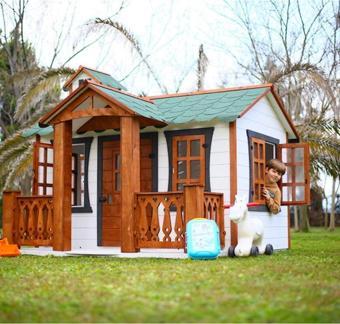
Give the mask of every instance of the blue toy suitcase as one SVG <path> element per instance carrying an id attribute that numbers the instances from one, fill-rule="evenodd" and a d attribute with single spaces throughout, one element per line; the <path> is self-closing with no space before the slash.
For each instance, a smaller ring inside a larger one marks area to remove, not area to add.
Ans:
<path id="1" fill-rule="evenodd" d="M 186 233 L 187 253 L 189 258 L 194 259 L 216 259 L 220 252 L 220 247 L 219 230 L 217 225 L 215 221 L 202 218 L 197 218 L 189 221 L 186 226 Z"/>

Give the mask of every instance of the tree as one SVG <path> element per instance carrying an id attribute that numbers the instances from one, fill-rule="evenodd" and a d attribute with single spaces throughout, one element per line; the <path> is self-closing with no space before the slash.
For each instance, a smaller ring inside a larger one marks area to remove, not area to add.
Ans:
<path id="1" fill-rule="evenodd" d="M 283 99 L 285 106 L 300 130 L 301 140 L 311 142 L 311 160 L 312 180 L 316 181 L 321 170 L 332 176 L 339 174 L 340 157 L 339 122 L 339 91 L 337 83 L 339 55 L 337 38 L 339 27 L 339 2 L 331 1 L 308 2 L 308 7 L 306 1 L 280 1 L 268 0 L 260 4 L 247 1 L 239 1 L 237 7 L 233 7 L 228 0 L 224 4 L 236 14 L 234 19 L 245 33 L 244 49 L 241 62 L 237 55 L 233 54 L 239 66 L 245 70 L 255 80 L 274 84 Z M 308 222 L 304 218 L 307 214 L 306 210 L 302 210 L 302 229 L 308 230 Z M 251 57 L 250 61 L 245 60 L 246 56 Z M 261 17 L 256 16 L 261 12 Z"/>
<path id="2" fill-rule="evenodd" d="M 199 48 L 199 53 L 197 63 L 197 90 L 201 90 L 204 89 L 204 80 L 207 70 L 208 62 L 208 58 L 205 53 L 203 48 L 203 44 L 201 44 Z"/>
<path id="3" fill-rule="evenodd" d="M 24 40 L 23 31 L 25 10 L 29 0 L 19 0 L 16 7 L 12 7 L 5 1 L 0 1 L 0 8 L 3 18 L 3 24 L 0 36 L 0 93 L 1 97 L 0 108 L 0 127 L 3 134 L 3 138 L 0 144 L 0 191 L 4 188 L 10 189 L 19 188 L 25 193 L 29 193 L 31 184 L 30 173 L 30 168 L 32 164 L 32 138 L 25 138 L 20 135 L 22 131 L 37 122 L 38 118 L 59 100 L 61 78 L 69 75 L 73 70 L 65 68 L 59 69 L 49 69 L 38 66 L 34 50 L 31 44 Z M 5 9 L 10 9 L 14 23 L 14 30 L 7 32 Z"/>
<path id="4" fill-rule="evenodd" d="M 24 38 L 25 16 L 29 0 L 16 0 L 11 2 L 0 0 L 0 8 L 2 19 L 0 30 L 0 94 L 2 99 L 0 103 L 0 129 L 3 134 L 0 145 L 0 192 L 3 188 L 12 189 L 21 189 L 24 194 L 28 194 L 31 186 L 30 170 L 32 163 L 32 150 L 33 138 L 25 138 L 21 136 L 22 132 L 29 128 L 38 121 L 39 117 L 54 106 L 60 100 L 61 82 L 74 73 L 73 69 L 64 66 L 77 55 L 91 46 L 102 37 L 101 36 L 85 44 L 80 41 L 74 45 L 72 54 L 60 67 L 54 68 L 57 56 L 61 53 L 65 38 L 69 33 L 63 29 L 71 30 L 72 24 L 72 14 L 69 25 L 65 23 L 58 33 L 52 57 L 48 67 L 39 66 L 35 54 L 33 46 Z M 118 15 L 123 8 L 124 1 L 122 1 L 119 8 L 113 16 Z"/>

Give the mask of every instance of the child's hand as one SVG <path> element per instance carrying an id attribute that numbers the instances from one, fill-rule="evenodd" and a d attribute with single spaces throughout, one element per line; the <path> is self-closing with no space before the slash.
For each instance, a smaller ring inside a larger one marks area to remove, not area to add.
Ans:
<path id="1" fill-rule="evenodd" d="M 269 191 L 265 188 L 263 188 L 262 193 L 263 197 L 267 200 L 269 200 L 271 196 L 270 195 Z"/>

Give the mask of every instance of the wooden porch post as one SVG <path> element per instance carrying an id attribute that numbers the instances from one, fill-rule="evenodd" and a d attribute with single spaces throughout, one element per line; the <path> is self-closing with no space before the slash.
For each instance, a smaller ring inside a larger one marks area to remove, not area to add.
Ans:
<path id="1" fill-rule="evenodd" d="M 139 121 L 133 117 L 121 117 L 120 121 L 121 127 L 120 126 L 121 134 L 120 140 L 121 162 L 121 184 L 122 182 L 121 192 L 121 252 L 134 252 L 138 251 L 135 245 L 134 230 L 135 232 L 134 215 L 134 193 L 140 191 L 140 132 Z"/>
<path id="2" fill-rule="evenodd" d="M 38 195 L 38 181 L 39 183 L 38 175 L 39 171 L 38 173 L 39 165 L 38 166 L 39 161 L 39 149 L 40 139 L 41 139 L 40 135 L 36 135 L 36 140 L 34 144 L 33 145 L 34 148 L 33 153 L 33 180 L 32 191 L 32 195 Z"/>
<path id="3" fill-rule="evenodd" d="M 235 202 L 235 196 L 237 193 L 237 132 L 236 121 L 234 121 L 229 123 L 229 141 L 230 151 L 229 149 L 230 155 L 230 205 L 233 205 Z M 234 222 L 230 221 L 231 243 L 231 245 L 236 246 L 238 241 L 238 227 Z"/>
<path id="4" fill-rule="evenodd" d="M 54 235 L 53 240 L 53 250 L 60 251 L 64 251 L 71 250 L 71 174 L 72 152 L 72 121 L 66 121 L 54 125 L 54 161 L 53 184 L 53 200 L 54 214 L 53 231 Z"/>
<path id="5" fill-rule="evenodd" d="M 201 185 L 184 185 L 184 208 L 185 226 L 191 219 L 196 218 L 203 218 L 204 216 L 204 187 Z"/>
<path id="6" fill-rule="evenodd" d="M 2 221 L 3 231 L 3 238 L 7 238 L 10 244 L 17 243 L 16 240 L 17 238 L 13 236 L 13 232 L 17 233 L 16 232 L 14 228 L 15 222 L 15 214 L 19 212 L 17 206 L 17 202 L 16 198 L 21 194 L 20 191 L 4 191 L 3 194 L 3 217 Z"/>

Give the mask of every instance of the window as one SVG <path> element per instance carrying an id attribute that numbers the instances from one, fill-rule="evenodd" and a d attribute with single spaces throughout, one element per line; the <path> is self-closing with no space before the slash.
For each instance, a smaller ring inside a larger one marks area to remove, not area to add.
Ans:
<path id="1" fill-rule="evenodd" d="M 282 195 L 282 205 L 301 205 L 310 203 L 310 188 L 309 165 L 309 146 L 305 143 L 299 143 L 279 144 L 279 140 L 262 134 L 247 130 L 249 147 L 250 165 L 250 188 L 249 201 L 257 202 L 261 204 L 266 204 L 261 195 L 262 189 L 264 185 L 265 169 L 265 162 L 276 157 L 286 165 L 286 172 L 279 184 Z M 260 210 L 256 206 L 254 210 Z"/>
<path id="2" fill-rule="evenodd" d="M 38 141 L 34 143 L 34 148 L 33 163 L 34 169 L 33 186 L 33 190 L 32 195 L 41 195 L 43 196 L 48 195 L 53 195 L 53 144 L 43 143 Z"/>
<path id="3" fill-rule="evenodd" d="M 121 190 L 121 157 L 119 152 L 114 152 L 114 157 L 113 155 L 114 161 L 113 173 L 114 181 L 114 191 L 116 192 L 120 192 Z"/>
<path id="4" fill-rule="evenodd" d="M 168 191 L 182 191 L 185 184 L 200 184 L 204 186 L 206 191 L 210 191 L 210 180 L 209 171 L 211 142 L 214 128 L 203 128 L 197 129 L 171 131 L 165 131 L 168 149 L 169 159 L 169 180 Z"/>
<path id="5" fill-rule="evenodd" d="M 286 144 L 279 145 L 278 158 L 285 163 L 287 170 L 282 179 L 282 205 L 299 205 L 310 204 L 310 187 L 309 164 L 309 146 L 305 143 L 292 143 Z"/>
<path id="6" fill-rule="evenodd" d="M 83 213 L 92 212 L 92 209 L 90 205 L 88 187 L 88 174 L 89 158 L 91 145 L 93 138 L 91 137 L 84 138 L 77 138 L 72 140 L 72 206 L 72 213 Z"/>
<path id="7" fill-rule="evenodd" d="M 249 201 L 253 202 L 257 202 L 261 204 L 266 204 L 262 196 L 262 189 L 264 186 L 265 169 L 266 161 L 277 157 L 277 147 L 279 140 L 257 132 L 247 130 L 248 142 L 249 146 L 250 166 L 250 186 Z"/>
<path id="8" fill-rule="evenodd" d="M 178 191 L 184 190 L 184 184 L 199 184 L 204 185 L 205 181 L 205 174 L 204 143 L 204 135 L 189 135 L 187 136 L 175 136 L 173 139 L 173 174 L 172 176 L 173 190 Z"/>
<path id="9" fill-rule="evenodd" d="M 90 207 L 88 191 L 88 172 L 89 154 L 92 141 L 93 138 L 78 138 L 72 140 L 72 175 L 71 184 L 72 194 L 71 198 L 72 206 L 72 212 L 79 213 L 92 212 L 92 208 Z M 53 144 L 43 143 L 37 141 L 34 145 L 33 165 L 34 167 L 33 190 L 32 195 L 53 195 Z"/>
<path id="10" fill-rule="evenodd" d="M 76 144 L 72 145 L 72 181 L 71 179 L 72 196 L 71 200 L 72 206 L 84 206 L 84 192 L 85 170 L 85 144 L 81 143 L 82 144 Z"/>

